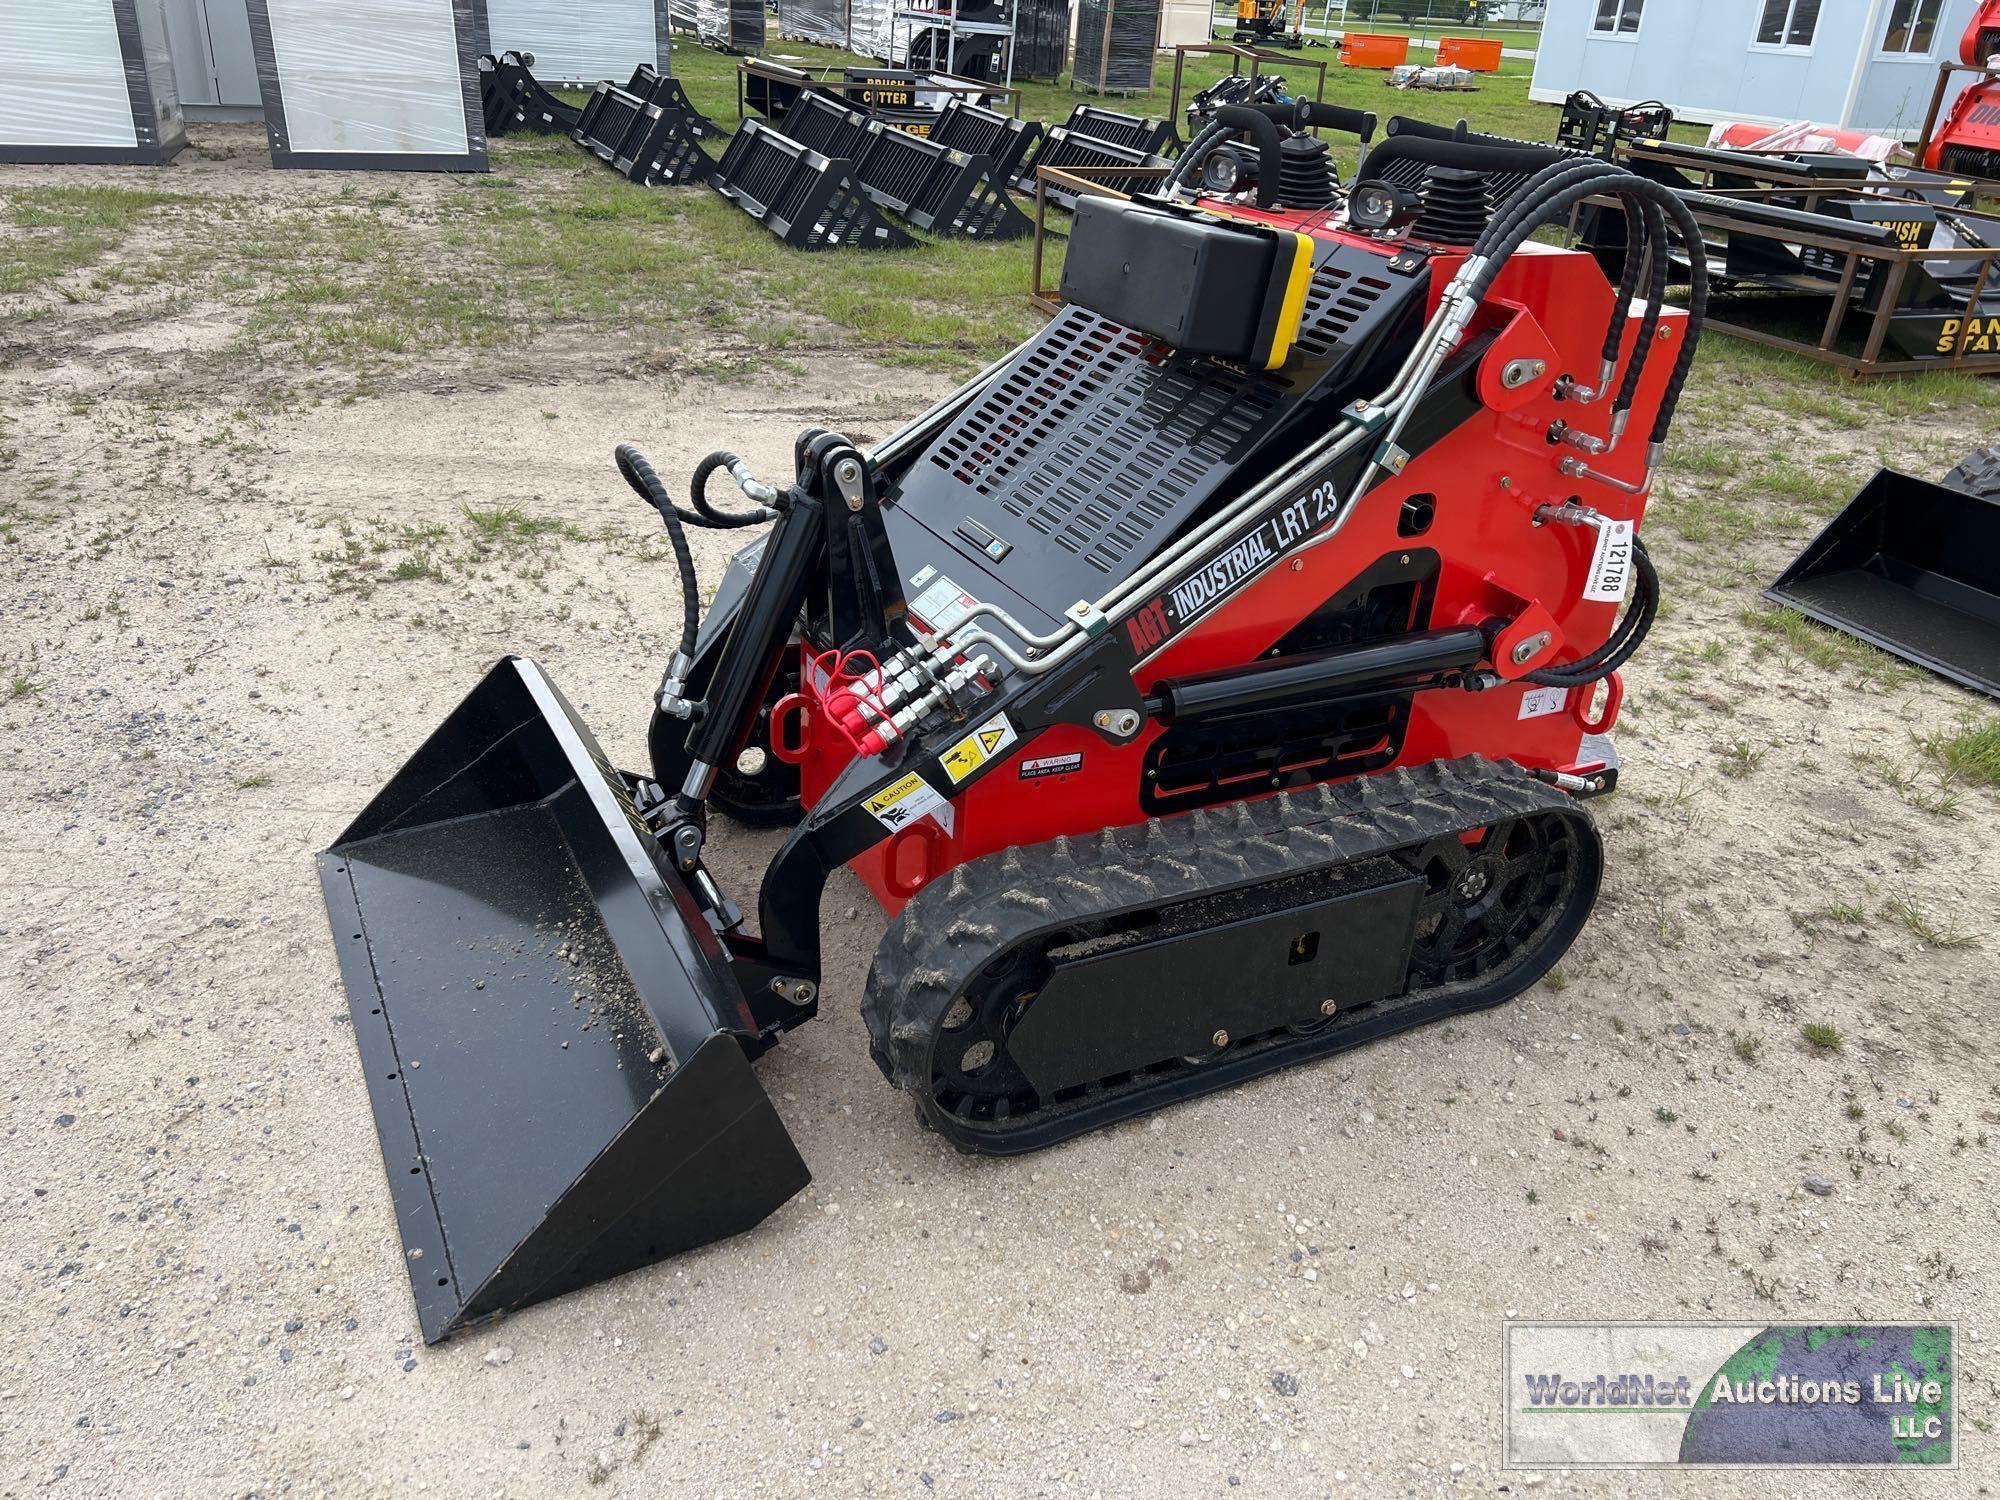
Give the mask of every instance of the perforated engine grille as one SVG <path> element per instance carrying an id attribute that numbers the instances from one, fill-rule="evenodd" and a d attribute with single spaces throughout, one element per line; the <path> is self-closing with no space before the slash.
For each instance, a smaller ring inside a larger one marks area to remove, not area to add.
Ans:
<path id="1" fill-rule="evenodd" d="M 1263 424 L 1280 402 L 1276 385 L 1201 361 L 1175 362 L 1150 349 L 1144 337 L 1084 308 L 1070 308 L 1061 315 L 1032 354 L 931 452 L 929 461 L 981 496 L 994 497 L 1002 510 L 1107 576 L 1118 570 L 1133 551 Z M 1140 363 L 1152 367 L 1152 379 L 1126 379 Z"/>
<path id="2" fill-rule="evenodd" d="M 1383 257 L 1354 247 L 1335 247 L 1323 255 L 1308 296 L 1297 345 L 1302 355 L 1279 376 L 1248 372 L 1201 357 L 1181 355 L 1087 307 L 1068 306 L 1022 352 L 994 389 L 963 413 L 903 475 L 896 505 L 943 539 L 970 520 L 1005 543 L 1004 557 L 986 551 L 978 562 L 1025 597 L 1065 607 L 1079 596 L 1091 597 L 1157 550 L 1220 493 L 1251 481 L 1266 467 L 1262 453 L 1310 403 L 1333 398 L 1345 357 L 1373 338 L 1420 285 L 1385 272 Z"/>
<path id="3" fill-rule="evenodd" d="M 1308 290 L 1300 331 L 1294 343 L 1308 358 L 1321 359 L 1328 357 L 1394 286 L 1388 279 L 1339 259 L 1325 261 L 1317 267 Z"/>

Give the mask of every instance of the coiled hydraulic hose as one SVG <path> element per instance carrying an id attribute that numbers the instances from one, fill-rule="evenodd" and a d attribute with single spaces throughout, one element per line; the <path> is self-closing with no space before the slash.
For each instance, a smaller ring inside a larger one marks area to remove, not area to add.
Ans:
<path id="1" fill-rule="evenodd" d="M 1634 537 L 1635 598 L 1604 645 L 1576 661 L 1525 673 L 1525 680 L 1541 686 L 1564 688 L 1581 688 L 1593 685 L 1624 665 L 1636 652 L 1648 634 L 1658 612 L 1660 593 L 1659 577 L 1642 542 Z"/>
<path id="2" fill-rule="evenodd" d="M 1677 231 L 1690 250 L 1689 327 L 1676 359 L 1650 439 L 1655 448 L 1664 441 L 1693 360 L 1705 314 L 1708 291 L 1707 267 L 1698 224 L 1682 198 L 1663 186 L 1603 164 L 1581 163 L 1545 170 L 1516 196 L 1475 247 L 1474 256 L 1483 258 L 1465 292 L 1470 299 L 1482 299 L 1506 261 L 1542 223 L 1551 221 L 1588 197 L 1604 194 L 1617 198 L 1625 215 L 1628 234 L 1618 308 L 1604 347 L 1608 370 L 1622 342 L 1625 321 L 1643 262 L 1650 262 L 1648 299 L 1637 342 L 1613 407 L 1616 415 L 1631 409 L 1665 304 L 1673 232 Z M 1635 598 L 1603 645 L 1576 660 L 1527 673 L 1526 680 L 1541 686 L 1573 689 L 1591 686 L 1622 667 L 1643 643 L 1658 615 L 1660 580 L 1644 544 L 1634 536 Z"/>
<path id="3" fill-rule="evenodd" d="M 756 484 L 745 461 L 739 456 L 726 450 L 718 450 L 704 458 L 695 468 L 691 482 L 690 497 L 698 516 L 681 512 L 682 518 L 695 524 L 720 529 L 730 529 L 756 525 L 774 519 L 783 502 L 779 492 L 769 486 L 758 485 L 754 493 L 750 487 Z M 726 512 L 715 506 L 706 496 L 707 482 L 712 474 L 723 469 L 729 470 L 754 501 L 769 498 L 767 503 L 747 512 Z"/>
<path id="4" fill-rule="evenodd" d="M 1555 219 L 1589 197 L 1605 193 L 1635 207 L 1650 203 L 1667 219 L 1689 249 L 1690 283 L 1688 332 L 1679 349 L 1648 441 L 1655 446 L 1664 442 L 1689 373 L 1704 321 L 1708 296 L 1708 271 L 1700 229 L 1682 196 L 1659 183 L 1613 168 L 1609 174 L 1579 171 L 1573 181 L 1559 174 L 1548 186 L 1535 191 L 1540 179 L 1524 191 L 1474 250 L 1474 273 L 1463 292 L 1470 302 L 1482 300 L 1508 259 L 1540 224 Z M 1656 258 L 1666 257 L 1670 246 L 1664 238 L 1653 245 Z M 1656 284 L 1662 270 L 1656 266 Z"/>
<path id="5" fill-rule="evenodd" d="M 632 488 L 660 514 L 667 532 L 680 575 L 683 612 L 683 630 L 677 660 L 692 660 L 699 628 L 698 580 L 684 527 L 685 515 L 672 502 L 653 467 L 640 450 L 628 443 L 619 445 L 615 451 L 617 466 Z"/>
<path id="6" fill-rule="evenodd" d="M 1227 126 L 1210 120 L 1182 153 L 1163 185 L 1163 192 L 1170 195 L 1188 179 L 1199 168 L 1218 141 L 1235 133 Z"/>

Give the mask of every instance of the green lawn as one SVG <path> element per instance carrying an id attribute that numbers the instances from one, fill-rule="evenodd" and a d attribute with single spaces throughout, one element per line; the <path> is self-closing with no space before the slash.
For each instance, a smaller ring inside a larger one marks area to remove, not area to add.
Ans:
<path id="1" fill-rule="evenodd" d="M 1318 96 L 1317 63 L 1326 62 L 1325 100 L 1378 113 L 1384 119 L 1397 114 L 1448 125 L 1464 117 L 1484 131 L 1536 140 L 1552 138 L 1560 113 L 1559 107 L 1530 103 L 1527 94 L 1533 66 L 1527 59 L 1505 59 L 1501 73 L 1484 78 L 1480 90 L 1464 94 L 1391 89 L 1386 72 L 1343 67 L 1333 49 L 1307 48 L 1287 55 L 1287 64 L 1267 68 L 1285 78 L 1294 94 Z M 1165 117 L 1171 102 L 1173 56 L 1157 56 L 1152 91 L 1141 94 L 1120 94 L 1105 98 L 1073 89 L 1067 79 L 1054 83 L 1023 82 L 1022 114 L 1029 118 L 1059 122 L 1079 102 L 1099 102 L 1134 113 Z M 736 122 L 736 60 L 702 48 L 681 45 L 675 52 L 675 65 L 696 104 L 728 125 Z M 842 51 L 778 38 L 774 32 L 767 43 L 765 57 L 793 66 L 837 72 L 842 66 L 881 65 Z M 1229 58 L 1189 56 L 1184 73 L 1182 110 L 1192 93 L 1231 72 Z"/>
<path id="2" fill-rule="evenodd" d="M 117 289 L 155 288 L 162 298 L 221 297 L 253 307 L 239 346 L 263 371 L 245 405 L 373 388 L 374 375 L 440 350 L 616 339 L 643 360 L 722 373 L 778 368 L 830 347 L 960 372 L 987 361 L 1040 326 L 1028 302 L 1030 245 L 928 242 L 906 253 L 791 251 L 715 194 L 698 188 L 639 189 L 564 139 L 516 137 L 493 142 L 491 174 L 412 180 L 393 173 L 331 177 L 322 199 L 263 202 L 254 176 L 243 191 L 215 198 L 183 167 L 86 186 L 6 186 L 0 195 L 0 336 L 0 352 L 28 348 L 53 299 L 86 304 Z M 1935 377 L 1913 384 L 1851 388 L 1818 367 L 1715 340 L 1706 358 L 1721 388 L 1780 388 L 1811 408 L 1798 414 L 1868 425 L 1939 405 L 1994 411 L 2000 383 Z M 1529 139 L 1552 137 L 1560 111 L 1527 100 L 1528 64 L 1513 62 L 1475 94 L 1391 91 L 1380 73 L 1330 67 L 1325 97 L 1342 103 Z M 694 102 L 730 129 L 736 125 L 736 59 L 684 44 L 675 63 Z M 850 53 L 772 39 L 768 55 L 819 70 L 861 62 Z M 1085 95 L 1047 83 L 1026 88 L 1025 115 L 1059 121 Z M 1150 93 L 1106 102 L 1134 112 L 1165 113 L 1172 60 L 1164 57 Z M 1190 62 L 1190 88 L 1226 73 L 1224 58 Z M 1052 239 L 1045 277 L 1058 275 L 1064 241 Z M 1336 151 L 1351 176 L 1357 150 L 1351 143 Z M 1286 75 L 1300 88 L 1308 73 L 1295 66 Z"/>
<path id="3" fill-rule="evenodd" d="M 493 144 L 497 174 L 484 216 L 465 230 L 464 248 L 476 259 L 488 243 L 506 281 L 551 315 L 647 319 L 658 308 L 632 308 L 630 291 L 639 284 L 673 289 L 674 301 L 701 309 L 705 324 L 735 330 L 778 349 L 820 343 L 842 335 L 888 357 L 963 368 L 989 358 L 1030 331 L 1039 321 L 1027 305 L 1029 244 L 984 245 L 938 242 L 908 253 L 791 251 L 714 196 L 686 189 L 638 190 L 586 162 L 564 141 L 506 139 Z M 1553 136 L 1561 111 L 1526 98 L 1531 64 L 1510 59 L 1478 92 L 1455 94 L 1392 90 L 1383 72 L 1328 66 L 1324 97 L 1332 102 L 1447 124 L 1466 117 L 1480 130 L 1534 140 Z M 1171 104 L 1172 57 L 1159 58 L 1152 92 L 1101 99 L 1061 83 L 1023 84 L 1023 116 L 1060 122 L 1078 102 L 1093 101 L 1131 112 L 1163 117 Z M 675 52 L 675 66 L 695 104 L 731 130 L 737 125 L 737 59 L 685 44 Z M 830 74 L 868 61 L 851 53 L 772 37 L 764 54 L 771 60 Z M 1230 72 L 1227 58 L 1189 58 L 1182 98 Z M 1317 90 L 1312 68 L 1297 64 L 1282 71 L 1295 93 Z M 1360 150 L 1352 140 L 1334 145 L 1344 173 L 1352 175 Z M 1048 279 L 1059 273 L 1063 241 L 1049 244 Z M 1296 58 L 1333 61 L 1337 53 L 1309 48 Z"/>

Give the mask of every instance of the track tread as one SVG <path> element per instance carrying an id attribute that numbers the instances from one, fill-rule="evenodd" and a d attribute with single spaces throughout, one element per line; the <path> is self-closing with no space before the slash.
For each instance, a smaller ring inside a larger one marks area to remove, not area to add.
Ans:
<path id="1" fill-rule="evenodd" d="M 2000 500 L 2000 446 L 1991 446 L 1968 455 L 1943 481 L 1945 486 L 1980 498 Z"/>
<path id="2" fill-rule="evenodd" d="M 1518 766 L 1471 755 L 1139 823 L 1086 838 L 1064 837 L 971 860 L 916 895 L 886 931 L 868 977 L 861 1007 L 875 1061 L 892 1084 L 917 1098 L 919 1117 L 966 1149 L 1015 1149 L 971 1140 L 962 1123 L 941 1115 L 931 1098 L 931 1048 L 938 1024 L 954 998 L 996 952 L 1064 924 L 1114 915 L 1136 905 L 1173 901 L 1421 845 L 1439 836 L 1515 817 L 1564 809 L 1588 825 L 1589 817 L 1568 795 L 1526 776 Z"/>

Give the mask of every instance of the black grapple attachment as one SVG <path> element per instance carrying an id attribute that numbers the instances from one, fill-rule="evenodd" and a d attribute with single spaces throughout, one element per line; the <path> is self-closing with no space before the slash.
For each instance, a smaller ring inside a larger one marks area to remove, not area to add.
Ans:
<path id="1" fill-rule="evenodd" d="M 432 1343 L 468 1325 L 754 1226 L 809 1182 L 809 1173 L 749 1066 L 759 1030 L 710 920 L 661 860 L 627 783 L 534 663 L 509 657 L 491 671 L 320 860 L 320 871 L 424 1335 Z"/>

